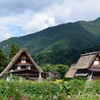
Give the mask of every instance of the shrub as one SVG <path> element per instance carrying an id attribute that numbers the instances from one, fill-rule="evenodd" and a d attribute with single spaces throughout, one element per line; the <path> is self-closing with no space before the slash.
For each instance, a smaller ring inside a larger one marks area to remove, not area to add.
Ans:
<path id="1" fill-rule="evenodd" d="M 99 97 L 98 97 L 94 95 L 86 95 L 82 96 L 76 96 L 75 95 L 74 100 L 99 100 Z"/>
<path id="2" fill-rule="evenodd" d="M 85 86 L 85 81 L 84 80 L 74 79 L 72 81 L 71 79 L 68 83 L 69 88 L 67 89 L 69 90 L 68 93 L 68 94 L 73 95 L 79 94 L 78 93 L 79 91 L 83 91 L 83 90 Z"/>
<path id="3" fill-rule="evenodd" d="M 57 84 L 50 82 L 35 82 L 33 83 L 29 82 L 25 84 L 24 83 L 23 88 L 24 92 L 28 94 L 30 97 L 35 99 L 36 98 L 41 98 L 41 100 L 45 100 L 49 98 L 53 98 L 56 94 L 57 96 L 57 92 L 59 88 L 58 84 Z"/>
<path id="4" fill-rule="evenodd" d="M 19 80 L 15 81 L 16 80 L 8 82 L 3 80 L 1 81 L 0 82 L 0 100 L 10 100 L 12 97 L 12 100 L 92 100 L 98 100 L 98 98 L 96 94 L 100 94 L 100 80 L 88 82 L 83 81 L 85 80 L 74 79 L 67 82 L 68 83 L 63 82 L 57 83 L 51 81 L 35 82 L 25 81 L 21 82 L 17 81 Z M 72 97 L 75 99 L 70 98 L 70 99 L 68 97 L 69 94 L 71 98 Z M 79 96 L 77 96 L 79 92 L 80 91 L 81 91 Z M 90 87 L 87 87 L 88 86 Z"/>
<path id="5" fill-rule="evenodd" d="M 23 100 L 22 97 L 22 95 L 21 86 L 19 82 L 13 81 L 8 82 L 6 81 L 2 81 L 2 83 L 0 85 L 0 96 L 2 97 L 3 95 L 3 98 L 13 98 L 13 100 Z"/>
<path id="6" fill-rule="evenodd" d="M 98 94 L 100 94 L 100 80 L 95 80 L 97 81 L 94 81 L 93 87 L 94 91 L 92 91 Z"/>

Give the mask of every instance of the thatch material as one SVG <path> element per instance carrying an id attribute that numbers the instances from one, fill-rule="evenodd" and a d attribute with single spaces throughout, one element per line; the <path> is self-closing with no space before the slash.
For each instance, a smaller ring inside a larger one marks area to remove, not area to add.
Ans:
<path id="1" fill-rule="evenodd" d="M 74 78 L 74 76 L 83 76 L 87 75 L 88 72 L 84 73 L 83 72 L 79 73 L 78 74 L 78 70 L 80 70 L 89 69 L 91 66 L 94 60 L 96 59 L 97 55 L 100 56 L 100 52 L 90 52 L 92 53 L 81 54 L 81 56 L 76 64 L 77 65 L 72 65 L 69 69 L 67 73 L 66 71 L 65 77 L 68 78 Z M 96 69 L 95 68 L 95 70 L 96 70 Z"/>
<path id="2" fill-rule="evenodd" d="M 94 52 L 90 53 L 82 54 L 77 63 L 76 64 L 76 69 L 86 69 L 90 67 L 96 57 L 98 53 L 99 52 Z"/>
<path id="3" fill-rule="evenodd" d="M 65 77 L 68 78 L 74 78 L 74 76 L 77 71 L 76 67 L 75 69 L 75 64 L 71 65 L 71 66 L 67 72 L 66 71 Z"/>
<path id="4" fill-rule="evenodd" d="M 24 49 L 19 50 L 17 54 L 12 58 L 12 60 L 5 69 L 1 72 L 0 76 L 2 76 L 4 74 L 9 72 L 9 70 L 14 64 L 18 59 L 22 53 L 26 53 L 26 54 L 31 61 L 32 63 L 36 68 L 39 72 L 43 72 L 43 71 L 35 62 L 32 58 L 30 54 L 28 53 L 27 49 L 23 48 Z"/>

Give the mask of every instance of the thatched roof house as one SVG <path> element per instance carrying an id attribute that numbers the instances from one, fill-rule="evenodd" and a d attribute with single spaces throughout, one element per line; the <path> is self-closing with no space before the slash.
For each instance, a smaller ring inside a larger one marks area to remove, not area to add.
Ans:
<path id="1" fill-rule="evenodd" d="M 40 68 L 32 58 L 30 54 L 28 53 L 27 49 L 22 48 L 24 49 L 19 50 L 17 54 L 12 58 L 12 60 L 5 69 L 1 72 L 0 76 L 2 76 L 2 75 L 10 73 L 25 77 L 30 78 L 37 78 L 39 75 L 39 73 L 43 73 L 43 69 L 42 71 L 41 66 Z"/>
<path id="2" fill-rule="evenodd" d="M 88 79 L 93 78 L 91 79 L 96 79 L 100 78 L 100 52 L 98 51 L 96 52 L 94 52 L 83 54 L 82 53 L 79 59 L 76 64 L 77 65 L 71 66 L 71 67 L 68 72 L 67 71 L 65 77 L 68 78 L 73 78 L 77 76 L 87 76 Z"/>

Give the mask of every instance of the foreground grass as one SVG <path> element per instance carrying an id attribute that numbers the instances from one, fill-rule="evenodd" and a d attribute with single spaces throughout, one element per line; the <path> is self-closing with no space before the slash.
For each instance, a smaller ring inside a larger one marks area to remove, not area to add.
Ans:
<path id="1" fill-rule="evenodd" d="M 0 100 L 100 100 L 99 96 L 100 92 L 100 80 L 96 81 L 87 82 L 84 80 L 80 80 L 76 79 L 72 80 L 66 82 L 66 81 L 59 80 L 55 81 L 49 81 L 37 82 L 27 81 L 23 81 L 21 82 L 17 80 L 16 82 L 16 80 L 8 82 L 4 80 L 1 79 L 0 82 Z"/>

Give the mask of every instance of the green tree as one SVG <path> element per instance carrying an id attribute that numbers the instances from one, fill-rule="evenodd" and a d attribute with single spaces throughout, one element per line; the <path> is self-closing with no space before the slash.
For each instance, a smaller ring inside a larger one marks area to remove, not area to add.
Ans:
<path id="1" fill-rule="evenodd" d="M 60 73 L 62 79 L 63 77 L 64 79 L 64 76 L 66 72 L 68 69 L 68 65 L 58 64 L 57 71 L 58 72 Z"/>
<path id="2" fill-rule="evenodd" d="M 8 56 L 4 54 L 2 49 L 0 49 L 0 72 L 6 67 L 9 61 L 8 57 L 6 57 Z"/>
<path id="3" fill-rule="evenodd" d="M 20 50 L 20 46 L 18 45 L 12 44 L 10 48 L 9 58 L 10 58 L 14 57 L 19 50 Z"/>
<path id="4" fill-rule="evenodd" d="M 63 77 L 64 79 L 64 76 L 68 68 L 69 68 L 68 65 L 59 64 L 53 65 L 49 64 L 45 64 L 42 68 L 44 71 L 49 72 L 47 71 L 52 71 L 59 72 L 59 73 L 62 79 Z"/>
<path id="5" fill-rule="evenodd" d="M 17 53 L 20 49 L 20 46 L 18 45 L 16 45 L 16 51 Z"/>

